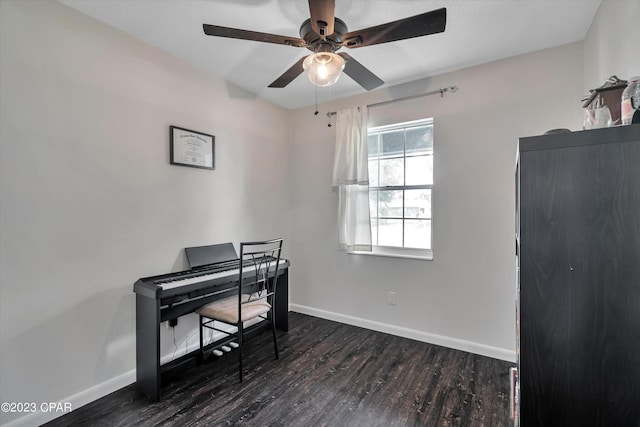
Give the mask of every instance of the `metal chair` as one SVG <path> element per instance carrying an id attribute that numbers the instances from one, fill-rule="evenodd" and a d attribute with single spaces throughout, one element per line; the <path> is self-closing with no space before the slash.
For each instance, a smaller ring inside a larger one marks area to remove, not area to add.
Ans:
<path id="1" fill-rule="evenodd" d="M 203 334 L 204 328 L 210 329 L 226 334 L 230 339 L 237 337 L 238 347 L 239 379 L 243 382 L 243 367 L 242 363 L 245 322 L 258 318 L 270 323 L 273 336 L 275 355 L 278 360 L 278 351 L 275 328 L 274 305 L 281 251 L 284 239 L 250 242 L 240 242 L 240 257 L 239 276 L 237 290 L 233 296 L 212 302 L 195 311 L 199 314 L 200 350 L 204 357 Z M 229 332 L 215 327 L 214 322 L 219 322 L 237 327 L 236 332 Z"/>

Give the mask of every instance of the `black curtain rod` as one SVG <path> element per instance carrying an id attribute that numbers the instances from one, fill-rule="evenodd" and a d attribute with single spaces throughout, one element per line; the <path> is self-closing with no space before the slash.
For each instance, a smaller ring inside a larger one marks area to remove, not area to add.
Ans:
<path id="1" fill-rule="evenodd" d="M 396 99 L 375 103 L 367 105 L 368 108 L 370 108 L 407 100 L 427 96 L 440 94 L 442 98 L 443 95 L 448 92 L 454 93 L 458 90 L 458 86 L 448 86 L 450 87 L 443 88 L 436 90 L 420 94 L 408 96 Z M 328 117 L 337 114 L 337 112 L 334 111 L 326 113 Z"/>

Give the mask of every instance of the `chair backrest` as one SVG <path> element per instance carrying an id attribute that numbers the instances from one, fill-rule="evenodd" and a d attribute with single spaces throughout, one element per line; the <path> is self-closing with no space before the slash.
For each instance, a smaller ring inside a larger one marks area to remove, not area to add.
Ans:
<path id="1" fill-rule="evenodd" d="M 240 263 L 239 272 L 240 278 L 239 305 L 240 314 L 241 316 L 241 305 L 262 299 L 268 299 L 269 303 L 273 305 L 272 296 L 276 290 L 281 251 L 283 242 L 283 238 L 281 238 L 264 241 L 246 242 L 240 242 Z M 249 299 L 243 299 L 242 294 L 250 295 Z"/>

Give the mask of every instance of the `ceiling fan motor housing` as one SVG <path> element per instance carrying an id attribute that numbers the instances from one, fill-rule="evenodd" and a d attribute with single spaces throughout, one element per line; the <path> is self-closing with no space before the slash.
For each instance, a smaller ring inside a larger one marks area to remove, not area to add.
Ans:
<path id="1" fill-rule="evenodd" d="M 338 18 L 335 18 L 334 23 L 334 32 L 324 37 L 315 32 L 312 27 L 311 19 L 308 19 L 303 22 L 300 28 L 300 36 L 307 44 L 308 49 L 315 52 L 334 52 L 341 48 L 343 40 L 343 35 L 348 32 L 347 26 L 343 21 Z"/>

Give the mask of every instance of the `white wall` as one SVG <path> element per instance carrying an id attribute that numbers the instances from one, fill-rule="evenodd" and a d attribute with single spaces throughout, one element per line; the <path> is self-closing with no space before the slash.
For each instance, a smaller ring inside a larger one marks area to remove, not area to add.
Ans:
<path id="1" fill-rule="evenodd" d="M 591 89 L 599 87 L 612 75 L 616 75 L 621 79 L 626 80 L 633 76 L 640 76 L 640 2 L 636 0 L 603 0 L 584 41 L 584 69 L 585 95 Z"/>
<path id="2" fill-rule="evenodd" d="M 74 408 L 83 401 L 114 390 L 135 380 L 135 311 L 133 285 L 135 279 L 185 268 L 183 247 L 285 235 L 288 195 L 286 173 L 288 126 L 288 112 L 207 74 L 54 1 L 1 1 L 0 13 L 0 402 L 52 402 L 73 399 Z M 169 125 L 177 125 L 216 136 L 216 171 L 169 165 Z M 195 318 L 182 318 L 176 329 L 177 356 L 184 352 L 185 340 L 196 329 Z M 171 330 L 162 328 L 163 355 L 173 356 L 174 348 Z M 53 414 L 40 414 L 26 424 L 36 424 Z M 22 414 L 1 414 L 2 424 Z M 197 334 L 188 343 L 197 345 Z"/>
<path id="3" fill-rule="evenodd" d="M 459 71 L 322 105 L 317 117 L 311 108 L 288 112 L 53 1 L 0 0 L 0 401 L 28 402 L 71 401 L 76 405 L 132 382 L 135 365 L 135 312 L 132 285 L 137 278 L 184 268 L 184 246 L 285 235 L 287 256 L 292 259 L 291 298 L 296 310 L 506 359 L 514 358 L 514 273 L 513 269 L 514 165 L 517 138 L 559 127 L 579 129 L 581 121 L 580 97 L 614 73 L 624 78 L 637 72 L 637 1 L 605 0 L 584 43 L 577 43 Z M 436 122 L 435 258 L 432 262 L 347 255 L 336 250 L 336 195 L 329 189 L 335 128 L 326 127 L 326 111 L 419 93 L 454 84 L 461 88 L 457 94 L 425 98 L 372 110 L 372 125 L 431 116 Z M 216 171 L 208 171 L 169 165 L 168 126 L 174 124 L 216 135 Z M 179 355 L 195 328 L 194 318 L 186 318 L 175 328 Z M 174 349 L 170 330 L 162 329 L 163 355 L 172 356 Z M 388 306 L 385 294 L 390 290 L 398 292 L 398 305 Z M 51 418 L 52 414 L 38 414 L 24 425 Z M 18 414 L 1 414 L 0 424 L 15 419 Z M 264 188 L 278 189 L 265 198 L 258 194 Z M 268 173 L 258 174 L 263 163 L 273 166 Z"/>
<path id="4" fill-rule="evenodd" d="M 581 128 L 582 64 L 582 42 L 490 63 L 323 105 L 317 118 L 310 109 L 296 111 L 292 145 L 292 204 L 293 214 L 292 251 L 297 255 L 291 277 L 296 286 L 292 290 L 292 309 L 350 323 L 508 360 L 515 360 L 515 298 L 514 241 L 516 145 L 519 137 L 541 134 L 547 130 L 561 127 L 576 130 Z M 458 93 L 417 99 L 370 109 L 370 125 L 377 125 L 428 117 L 434 117 L 435 152 L 434 211 L 434 261 L 425 261 L 346 254 L 337 250 L 336 235 L 337 195 L 331 191 L 330 175 L 333 161 L 335 127 L 327 128 L 326 111 L 432 91 L 450 85 L 459 86 Z M 397 292 L 397 306 L 387 305 L 387 291 Z"/>

